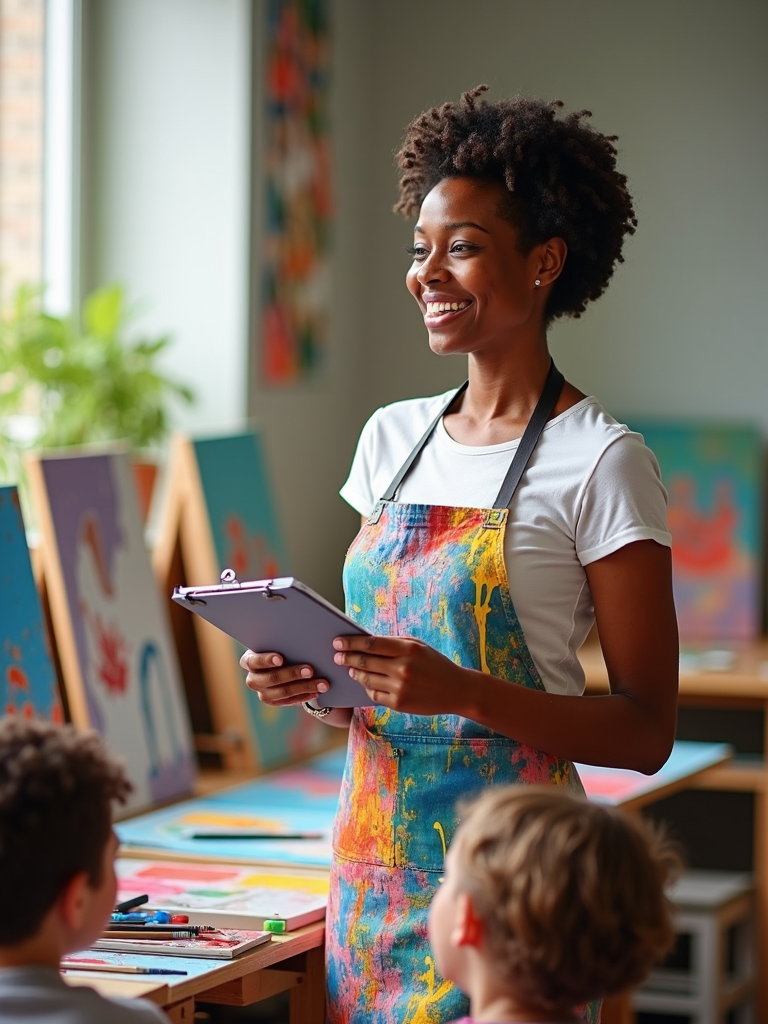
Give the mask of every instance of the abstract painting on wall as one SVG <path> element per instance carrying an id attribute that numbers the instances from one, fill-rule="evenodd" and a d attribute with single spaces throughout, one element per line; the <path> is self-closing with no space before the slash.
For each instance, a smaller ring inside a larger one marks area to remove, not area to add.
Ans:
<path id="1" fill-rule="evenodd" d="M 753 640 L 761 630 L 761 598 L 762 516 L 764 457 L 760 432 L 754 427 L 716 423 L 682 423 L 632 420 L 631 427 L 641 433 L 657 458 L 669 497 L 668 520 L 673 542 L 674 593 L 681 640 L 700 642 Z"/>
<path id="2" fill-rule="evenodd" d="M 232 568 L 239 582 L 290 574 L 282 532 L 274 507 L 271 485 L 259 435 L 252 430 L 240 434 L 204 439 L 176 438 L 172 454 L 167 498 L 158 531 L 155 553 L 155 571 L 170 595 L 174 586 L 218 584 L 223 568 Z M 243 651 L 229 636 L 184 609 L 174 606 L 172 615 L 178 646 L 190 647 L 182 632 L 193 627 L 199 654 L 212 725 L 215 735 L 237 739 L 221 752 L 228 767 L 267 769 L 308 754 L 329 743 L 329 730 L 298 707 L 275 708 L 262 703 L 245 685 L 245 674 L 238 664 Z"/>
<path id="3" fill-rule="evenodd" d="M 68 704 L 74 724 L 99 730 L 112 754 L 124 756 L 135 789 L 128 806 L 131 810 L 190 793 L 196 764 L 187 709 L 166 606 L 161 599 L 144 541 L 139 505 L 128 457 L 119 451 L 99 454 L 50 456 L 29 461 L 30 482 L 41 531 L 42 560 Z"/>
<path id="4" fill-rule="evenodd" d="M 17 714 L 27 717 L 41 717 L 57 722 L 64 721 L 58 686 L 49 651 L 47 632 L 40 600 L 33 576 L 17 486 L 0 486 L 0 714 Z"/>
<path id="5" fill-rule="evenodd" d="M 328 342 L 330 295 L 330 233 L 332 209 L 329 125 L 329 0 L 269 0 L 265 6 L 267 52 L 265 56 L 263 190 L 264 220 L 261 244 L 261 348 L 263 380 L 268 384 L 285 384 L 308 378 L 322 364 Z"/>

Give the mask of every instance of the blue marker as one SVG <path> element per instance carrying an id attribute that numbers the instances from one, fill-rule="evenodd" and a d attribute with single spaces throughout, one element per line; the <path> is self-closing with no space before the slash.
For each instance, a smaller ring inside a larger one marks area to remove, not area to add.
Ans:
<path id="1" fill-rule="evenodd" d="M 110 919 L 112 923 L 138 923 L 167 924 L 171 922 L 171 915 L 165 911 L 159 910 L 152 913 L 136 911 L 127 913 L 112 912 Z"/>

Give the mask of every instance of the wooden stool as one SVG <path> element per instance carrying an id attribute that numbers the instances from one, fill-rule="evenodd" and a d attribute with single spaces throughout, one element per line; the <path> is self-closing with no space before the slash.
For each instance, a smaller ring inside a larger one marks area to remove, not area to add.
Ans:
<path id="1" fill-rule="evenodd" d="M 750 874 L 701 871 L 691 871 L 684 874 L 668 895 L 676 907 L 677 942 L 673 951 L 632 997 L 633 1009 L 651 1024 L 655 1015 L 674 1015 L 695 1024 L 755 1024 L 754 882 Z"/>

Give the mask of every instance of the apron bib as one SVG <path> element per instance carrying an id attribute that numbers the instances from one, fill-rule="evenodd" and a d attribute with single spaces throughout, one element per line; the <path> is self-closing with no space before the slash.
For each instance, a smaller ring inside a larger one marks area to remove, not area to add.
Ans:
<path id="1" fill-rule="evenodd" d="M 443 866 L 445 853 L 459 821 L 457 802 L 475 796 L 487 786 L 514 783 L 563 785 L 584 792 L 571 763 L 520 743 L 457 715 L 415 716 L 381 707 L 363 707 L 353 711 L 345 770 L 335 825 L 327 931 L 328 1016 L 332 1024 L 443 1024 L 468 1013 L 467 997 L 436 973 L 427 935 L 427 915 Z M 507 507 L 485 509 L 403 504 L 390 500 L 439 418 L 441 411 L 349 549 L 343 573 L 348 614 L 373 634 L 414 637 L 431 645 L 455 663 L 528 687 L 544 690 L 511 600 L 504 558 Z M 523 473 L 515 459 L 504 485 Z M 526 460 L 552 408 L 542 419 Z"/>

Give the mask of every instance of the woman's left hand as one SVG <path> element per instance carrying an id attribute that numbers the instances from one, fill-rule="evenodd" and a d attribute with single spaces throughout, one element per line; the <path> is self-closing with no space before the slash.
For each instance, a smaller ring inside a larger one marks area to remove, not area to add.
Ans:
<path id="1" fill-rule="evenodd" d="M 352 635 L 334 639 L 335 663 L 349 667 L 349 675 L 364 687 L 372 700 L 396 711 L 420 715 L 459 714 L 462 694 L 466 692 L 466 670 L 457 665 L 424 642 L 412 638 Z"/>

